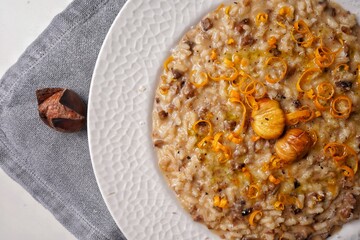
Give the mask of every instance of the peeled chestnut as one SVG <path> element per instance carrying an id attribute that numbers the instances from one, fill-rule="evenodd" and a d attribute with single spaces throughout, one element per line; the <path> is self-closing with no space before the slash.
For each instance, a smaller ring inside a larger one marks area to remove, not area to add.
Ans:
<path id="1" fill-rule="evenodd" d="M 43 122 L 52 128 L 58 131 L 63 132 L 76 132 L 81 130 L 85 126 L 86 120 L 86 106 L 78 94 L 73 91 L 68 89 L 58 88 L 44 88 L 36 91 L 38 106 L 39 115 Z"/>
<path id="2" fill-rule="evenodd" d="M 285 115 L 279 104 L 276 100 L 272 100 L 268 98 L 265 98 L 258 101 L 258 109 L 253 110 L 251 117 L 251 125 L 255 133 L 259 136 L 264 139 L 275 139 L 281 136 L 283 132 L 285 125 Z"/>
<path id="3" fill-rule="evenodd" d="M 277 140 L 275 144 L 275 151 L 278 157 L 287 162 L 294 161 L 300 159 L 305 156 L 313 145 L 313 140 L 311 136 L 305 131 L 298 128 L 294 128 L 287 131 L 283 137 Z"/>

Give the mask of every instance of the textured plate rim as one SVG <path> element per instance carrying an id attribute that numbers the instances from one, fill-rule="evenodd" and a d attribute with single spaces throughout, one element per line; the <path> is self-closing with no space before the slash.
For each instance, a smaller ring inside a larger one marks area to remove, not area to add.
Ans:
<path id="1" fill-rule="evenodd" d="M 89 128 L 92 119 L 88 116 L 92 116 L 92 107 L 91 103 L 94 98 L 94 84 L 93 84 L 96 80 L 96 74 L 100 67 L 101 56 L 103 56 L 105 50 L 105 46 L 108 42 L 110 38 L 112 31 L 116 27 L 117 23 L 122 17 L 131 1 L 135 0 L 127 0 L 115 18 L 110 27 L 104 39 L 97 58 L 92 76 L 91 81 L 89 92 L 88 104 L 87 115 L 87 121 L 88 141 L 90 156 L 93 170 L 97 184 L 103 199 L 108 210 L 111 216 L 125 237 L 128 238 L 125 233 L 125 232 L 121 227 L 117 220 L 116 221 L 117 217 L 111 209 L 111 205 L 106 196 L 101 185 L 102 180 L 95 166 L 95 160 L 92 143 L 93 141 L 93 136 Z"/>

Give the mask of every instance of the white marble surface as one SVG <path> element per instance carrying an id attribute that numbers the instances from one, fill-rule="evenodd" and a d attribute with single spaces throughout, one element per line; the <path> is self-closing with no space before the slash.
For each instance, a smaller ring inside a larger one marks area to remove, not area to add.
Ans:
<path id="1" fill-rule="evenodd" d="M 0 168 L 0 239 L 23 240 L 45 240 L 49 239 L 56 240 L 72 240 L 76 238 L 69 232 L 54 218 L 52 214 L 35 200 L 19 185 L 10 178 Z M 0 76 L 2 76 L 9 67 L 16 62 L 17 59 L 26 48 L 45 28 L 49 24 L 53 17 L 64 9 L 72 0 L 1 0 L 0 15 Z"/>

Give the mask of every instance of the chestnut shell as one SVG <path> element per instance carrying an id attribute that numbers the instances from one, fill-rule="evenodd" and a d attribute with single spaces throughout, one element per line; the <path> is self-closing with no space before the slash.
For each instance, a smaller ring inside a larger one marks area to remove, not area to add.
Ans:
<path id="1" fill-rule="evenodd" d="M 81 130 L 85 126 L 86 122 L 86 105 L 77 93 L 69 89 L 59 88 L 44 88 L 36 91 L 38 106 L 39 115 L 41 119 L 45 124 L 54 129 L 61 132 L 76 132 Z"/>

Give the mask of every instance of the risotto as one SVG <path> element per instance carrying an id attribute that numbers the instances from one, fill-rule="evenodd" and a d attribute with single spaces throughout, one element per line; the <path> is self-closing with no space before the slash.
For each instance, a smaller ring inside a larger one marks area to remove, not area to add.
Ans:
<path id="1" fill-rule="evenodd" d="M 156 92 L 153 113 L 153 139 L 158 158 L 159 167 L 184 208 L 189 212 L 195 221 L 203 223 L 222 238 L 229 239 L 326 239 L 348 221 L 359 218 L 360 198 L 358 159 L 360 148 L 360 100 L 359 93 L 360 73 L 359 29 L 355 16 L 334 3 L 324 0 L 271 0 L 265 1 L 242 0 L 222 4 L 204 17 L 199 24 L 191 28 L 183 37 L 165 61 Z"/>

